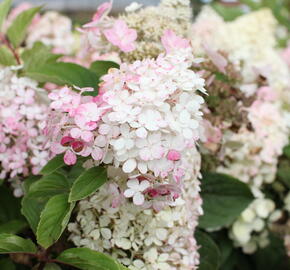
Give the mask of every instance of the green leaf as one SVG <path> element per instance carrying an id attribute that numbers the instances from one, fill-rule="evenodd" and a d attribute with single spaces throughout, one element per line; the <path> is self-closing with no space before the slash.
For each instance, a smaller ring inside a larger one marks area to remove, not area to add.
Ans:
<path id="1" fill-rule="evenodd" d="M 5 223 L 0 225 L 0 232 L 1 234 L 4 233 L 16 234 L 20 232 L 27 227 L 27 224 L 25 220 L 21 219 L 17 219 L 15 220 L 11 220 Z"/>
<path id="2" fill-rule="evenodd" d="M 27 179 L 26 177 L 24 182 L 23 180 L 23 184 L 22 186 L 25 194 L 27 194 L 28 193 L 30 188 L 32 184 L 39 180 L 42 177 L 39 175 L 33 175 L 29 176 Z"/>
<path id="3" fill-rule="evenodd" d="M 29 193 L 31 196 L 40 197 L 50 197 L 58 194 L 62 194 L 68 192 L 70 187 L 69 183 L 65 176 L 63 174 L 56 172 L 53 173 L 48 175 L 43 176 L 40 180 L 39 180 L 32 184 L 30 188 Z"/>
<path id="4" fill-rule="evenodd" d="M 283 152 L 284 155 L 288 158 L 290 158 L 290 145 L 286 145 L 288 146 L 284 147 Z"/>
<path id="5" fill-rule="evenodd" d="M 9 39 L 9 41 L 13 44 L 14 48 L 16 48 L 22 43 L 25 38 L 28 26 L 29 26 L 36 13 L 40 11 L 41 7 L 35 7 L 24 11 L 18 15 L 11 25 L 8 29 L 7 31 L 7 35 Z"/>
<path id="6" fill-rule="evenodd" d="M 55 172 L 48 175 L 43 176 L 40 180 L 36 181 L 32 184 L 31 184 L 29 188 L 29 192 L 23 197 L 22 202 L 22 206 L 21 213 L 25 216 L 31 227 L 35 233 L 40 219 L 40 215 L 46 204 L 51 197 L 56 195 L 65 193 L 69 191 L 70 185 L 68 181 L 64 175 L 57 172 Z"/>
<path id="7" fill-rule="evenodd" d="M 107 255 L 101 253 L 87 248 L 72 248 L 64 251 L 57 259 L 58 260 L 83 270 L 122 270 L 128 269 Z"/>
<path id="8" fill-rule="evenodd" d="M 2 29 L 2 25 L 10 9 L 12 0 L 3 0 L 0 4 L 0 33 L 2 32 L 1 29 Z"/>
<path id="9" fill-rule="evenodd" d="M 284 163 L 282 167 L 281 165 L 278 169 L 277 173 L 278 179 L 282 181 L 289 189 L 290 187 L 290 166 L 288 164 Z"/>
<path id="10" fill-rule="evenodd" d="M 208 229 L 212 228 L 216 228 L 229 225 L 235 220 L 248 205 L 252 202 L 254 198 L 248 186 L 236 179 L 230 176 L 222 174 L 210 173 L 205 173 L 201 182 L 201 194 L 203 202 L 204 215 L 200 217 L 199 223 L 199 227 Z"/>
<path id="11" fill-rule="evenodd" d="M 16 270 L 15 264 L 8 258 L 3 258 L 1 259 L 0 260 L 0 269 L 3 270 Z"/>
<path id="12" fill-rule="evenodd" d="M 60 266 L 57 266 L 59 265 L 52 263 L 48 263 L 50 264 L 46 264 L 46 267 L 45 265 L 44 270 L 61 270 Z"/>
<path id="13" fill-rule="evenodd" d="M 27 71 L 36 71 L 42 66 L 45 64 L 50 63 L 55 63 L 56 61 L 61 55 L 51 54 L 51 49 L 47 46 L 40 42 L 35 42 L 32 48 L 26 50 L 22 53 L 21 57 L 24 63 L 24 70 Z"/>
<path id="14" fill-rule="evenodd" d="M 69 195 L 69 200 L 70 202 L 75 201 L 77 201 L 85 198 L 92 194 L 107 181 L 106 169 L 102 167 L 92 167 L 84 172 L 77 178 L 73 184 L 71 191 Z"/>
<path id="15" fill-rule="evenodd" d="M 20 211 L 21 207 L 21 201 L 19 198 L 15 198 L 11 190 L 4 186 L 0 186 L 0 205 L 3 207 L 0 207 L 0 224 L 4 224 L 12 220 L 19 219 L 23 219 L 23 218 Z"/>
<path id="16" fill-rule="evenodd" d="M 37 81 L 42 83 L 49 82 L 54 83 L 61 86 L 65 85 L 81 87 L 92 87 L 97 90 L 99 81 L 97 75 L 88 69 L 76 64 L 72 63 L 57 62 L 52 64 L 46 64 L 42 66 L 35 70 L 29 71 L 31 70 L 25 71 L 24 75 L 36 80 Z M 97 91 L 95 91 L 90 95 L 97 95 Z"/>
<path id="17" fill-rule="evenodd" d="M 111 61 L 96 61 L 92 63 L 90 67 L 90 70 L 96 73 L 98 77 L 100 77 L 105 74 L 107 74 L 108 70 L 111 68 L 115 68 L 119 69 L 120 65 L 116 63 Z"/>
<path id="18" fill-rule="evenodd" d="M 0 49 L 0 64 L 6 66 L 10 66 L 15 65 L 17 64 L 13 54 L 12 53 L 7 47 L 3 46 L 1 46 Z"/>
<path id="19" fill-rule="evenodd" d="M 61 154 L 56 156 L 52 159 L 44 166 L 40 172 L 40 174 L 45 175 L 50 174 L 60 168 L 64 166 L 65 166 L 64 160 L 63 159 L 63 155 Z"/>
<path id="20" fill-rule="evenodd" d="M 22 200 L 22 207 L 21 211 L 23 215 L 24 215 L 31 227 L 31 228 L 35 234 L 37 229 L 37 228 L 40 218 L 41 213 L 45 206 L 48 200 L 48 197 L 38 197 L 31 195 L 27 194 L 29 195 L 24 196 Z"/>
<path id="21" fill-rule="evenodd" d="M 68 203 L 68 194 L 60 194 L 54 196 L 50 198 L 41 214 L 39 223 L 37 229 L 37 242 L 45 248 L 47 248 L 57 241 L 66 227 L 69 221 L 71 213 L 73 209 L 75 204 Z"/>
<path id="22" fill-rule="evenodd" d="M 20 253 L 25 252 L 34 253 L 38 250 L 37 249 L 33 242 L 29 239 L 25 239 L 15 235 L 9 234 L 0 234 L 0 254 L 15 253 Z"/>
<path id="23" fill-rule="evenodd" d="M 270 244 L 266 247 L 262 249 L 259 249 L 253 256 L 255 263 L 255 270 L 275 269 L 282 270 L 289 270 L 290 268 L 290 260 L 286 253 L 284 244 L 282 239 L 272 234 L 270 234 Z"/>
<path id="24" fill-rule="evenodd" d="M 218 247 L 208 234 L 205 233 L 201 231 L 197 231 L 196 234 L 196 238 L 197 242 L 200 247 L 199 251 L 200 257 L 200 264 L 198 269 L 201 270 L 216 270 L 219 268 L 221 256 L 220 252 Z"/>
<path id="25" fill-rule="evenodd" d="M 244 13 L 243 9 L 239 6 L 226 6 L 222 4 L 215 2 L 210 5 L 213 7 L 213 8 L 219 15 L 223 17 L 225 21 L 231 21 L 244 14 Z"/>

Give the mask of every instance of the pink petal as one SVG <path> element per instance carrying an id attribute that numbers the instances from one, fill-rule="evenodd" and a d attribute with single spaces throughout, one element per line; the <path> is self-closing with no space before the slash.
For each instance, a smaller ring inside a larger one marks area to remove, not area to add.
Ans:
<path id="1" fill-rule="evenodd" d="M 102 159 L 103 155 L 103 151 L 99 148 L 97 147 L 93 149 L 91 154 L 94 160 L 98 161 Z"/>
<path id="2" fill-rule="evenodd" d="M 77 159 L 76 155 L 70 150 L 67 150 L 64 156 L 64 162 L 68 165 L 74 165 L 76 163 Z"/>

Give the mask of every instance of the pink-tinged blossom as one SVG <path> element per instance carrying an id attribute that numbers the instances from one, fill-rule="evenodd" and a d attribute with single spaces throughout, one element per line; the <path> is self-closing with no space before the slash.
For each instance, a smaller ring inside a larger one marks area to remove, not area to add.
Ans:
<path id="1" fill-rule="evenodd" d="M 157 183 L 161 185 L 173 185 L 178 189 L 185 175 L 187 165 L 184 161 L 184 153 L 194 148 L 199 137 L 202 117 L 201 108 L 203 101 L 199 91 L 205 92 L 203 79 L 190 68 L 194 60 L 190 48 L 185 48 L 166 55 L 162 54 L 156 59 L 148 59 L 130 64 L 122 64 L 119 69 L 112 69 L 102 77 L 103 81 L 100 85 L 98 97 L 81 96 L 82 89 L 77 93 L 67 89 L 52 91 L 49 96 L 53 101 L 51 105 L 52 111 L 52 120 L 48 121 L 47 134 L 52 140 L 51 149 L 54 154 L 66 152 L 66 164 L 75 162 L 75 156 L 86 156 L 91 158 L 90 162 L 96 165 L 103 164 L 112 165 L 122 170 L 129 178 L 135 174 L 147 178 L 151 188 L 156 188 Z M 179 198 L 176 193 L 166 196 L 160 196 L 163 200 L 162 206 Z M 140 192 L 133 202 L 141 203 L 144 194 Z M 144 199 L 144 204 L 155 199 L 147 195 Z"/>
<path id="2" fill-rule="evenodd" d="M 170 30 L 165 30 L 163 35 L 161 39 L 163 45 L 166 51 L 166 53 L 169 53 L 175 50 L 188 48 L 190 45 L 189 40 L 182 38 L 176 35 L 174 31 Z"/>
<path id="3" fill-rule="evenodd" d="M 105 36 L 109 42 L 118 47 L 121 51 L 128 52 L 132 51 L 136 48 L 134 42 L 137 38 L 137 34 L 136 30 L 132 29 L 129 28 L 126 23 L 122 20 L 116 20 L 113 25 L 112 29 L 107 29 L 103 31 Z"/>
<path id="4" fill-rule="evenodd" d="M 85 28 L 97 26 L 97 23 L 111 11 L 112 7 L 112 2 L 105 2 L 99 6 L 96 13 L 93 16 L 92 22 L 89 23 L 84 25 Z"/>
<path id="5" fill-rule="evenodd" d="M 71 150 L 67 150 L 65 153 L 64 158 L 64 162 L 68 165 L 74 165 L 76 163 L 77 159 L 76 155 Z"/>
<path id="6" fill-rule="evenodd" d="M 181 156 L 180 152 L 175 150 L 170 150 L 167 155 L 167 159 L 172 161 L 176 161 L 180 160 Z"/>
<path id="7" fill-rule="evenodd" d="M 2 179 L 10 178 L 13 183 L 13 179 L 24 177 L 31 173 L 37 174 L 40 170 L 50 158 L 48 148 L 44 146 L 46 140 L 43 134 L 43 129 L 48 113 L 48 105 L 40 99 L 40 94 L 45 90 L 37 88 L 37 82 L 25 77 L 20 78 L 10 68 L 0 69 L 0 99 L 0 175 Z"/>

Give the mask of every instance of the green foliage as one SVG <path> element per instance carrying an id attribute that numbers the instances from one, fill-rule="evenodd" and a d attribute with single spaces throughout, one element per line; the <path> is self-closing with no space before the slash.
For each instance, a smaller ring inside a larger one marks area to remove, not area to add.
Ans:
<path id="1" fill-rule="evenodd" d="M 99 252 L 91 250 L 87 248 L 71 248 L 73 249 L 68 249 L 66 250 L 57 258 L 58 260 L 76 267 L 83 270 L 123 270 L 127 269 L 127 268 L 123 266 L 108 256 Z"/>
<path id="2" fill-rule="evenodd" d="M 39 223 L 37 229 L 37 242 L 45 248 L 47 248 L 57 241 L 65 229 L 69 221 L 71 213 L 75 205 L 74 203 L 72 204 L 68 203 L 68 194 L 59 194 L 50 198 L 41 214 Z"/>
<path id="3" fill-rule="evenodd" d="M 43 65 L 51 63 L 55 63 L 56 61 L 61 55 L 57 54 L 53 54 L 51 53 L 51 49 L 47 46 L 40 42 L 35 42 L 37 43 L 34 43 L 32 48 L 24 50 L 22 54 L 21 53 L 21 57 L 24 63 L 24 65 L 23 69 L 28 72 L 37 71 L 39 67 L 43 66 Z"/>
<path id="4" fill-rule="evenodd" d="M 72 63 L 56 62 L 54 63 L 47 63 L 34 69 L 28 69 L 24 72 L 24 76 L 27 76 L 37 81 L 42 83 L 49 82 L 57 84 L 62 86 L 64 85 L 81 87 L 93 87 L 96 91 L 89 94 L 93 95 L 97 95 L 97 91 L 99 80 L 98 76 L 93 72 L 79 65 Z"/>
<path id="5" fill-rule="evenodd" d="M 57 266 L 59 265 L 52 263 L 47 264 L 44 268 L 44 270 L 61 270 L 60 266 Z"/>
<path id="6" fill-rule="evenodd" d="M 247 185 L 232 177 L 227 175 L 214 173 L 204 173 L 202 181 L 201 190 L 201 194 L 203 202 L 204 215 L 200 217 L 199 223 L 199 227 L 204 228 L 216 228 L 229 225 L 236 219 L 247 206 L 251 203 L 254 198 L 248 186 Z"/>
<path id="7" fill-rule="evenodd" d="M 289 270 L 290 268 L 290 261 L 286 254 L 283 239 L 271 234 L 270 237 L 270 244 L 266 247 L 262 249 L 259 249 L 253 256 L 253 260 L 255 265 L 254 270 L 276 269 L 279 270 Z"/>
<path id="8" fill-rule="evenodd" d="M 27 29 L 35 15 L 40 11 L 41 7 L 35 7 L 24 11 L 17 16 L 10 26 L 7 31 L 7 35 L 9 39 L 9 41 L 13 44 L 14 48 L 17 48 L 24 40 L 26 35 Z"/>
<path id="9" fill-rule="evenodd" d="M 225 21 L 231 21 L 240 16 L 244 14 L 243 10 L 238 6 L 226 6 L 222 4 L 216 2 L 211 5 L 217 13 L 225 19 Z"/>
<path id="10" fill-rule="evenodd" d="M 52 159 L 41 169 L 40 174 L 45 175 L 53 173 L 53 172 L 62 167 L 65 166 L 64 160 L 63 159 L 63 155 L 61 154 L 56 156 Z"/>
<path id="11" fill-rule="evenodd" d="M 15 235 L 9 234 L 0 234 L 0 254 L 15 253 L 20 253 L 24 252 L 35 253 L 37 249 L 33 242 L 29 239 L 25 239 Z"/>
<path id="12" fill-rule="evenodd" d="M 0 259 L 0 269 L 3 270 L 16 270 L 16 268 L 13 262 L 8 258 L 4 258 Z"/>
<path id="13" fill-rule="evenodd" d="M 20 199 L 14 197 L 14 196 L 10 190 L 4 186 L 0 186 L 0 205 L 2 206 L 0 209 L 0 233 L 17 233 L 21 231 L 28 225 L 21 214 L 20 209 L 21 205 L 20 203 Z"/>
<path id="14" fill-rule="evenodd" d="M 51 173 L 53 174 L 43 176 L 40 180 L 34 182 L 30 187 L 28 192 L 22 200 L 22 208 L 21 210 L 23 215 L 25 216 L 34 232 L 36 232 L 37 227 L 40 219 L 40 215 L 46 204 L 51 197 L 58 194 L 62 194 L 69 191 L 69 184 L 65 176 L 57 172 Z"/>
<path id="15" fill-rule="evenodd" d="M 98 77 L 100 77 L 105 74 L 107 73 L 110 68 L 119 68 L 119 64 L 116 63 L 111 61 L 96 61 L 92 63 L 90 67 L 90 70 L 96 73 Z"/>
<path id="16" fill-rule="evenodd" d="M 106 170 L 105 168 L 101 167 L 93 167 L 85 171 L 77 178 L 73 184 L 69 197 L 69 201 L 71 202 L 83 199 L 94 193 L 95 191 L 107 181 Z"/>
<path id="17" fill-rule="evenodd" d="M 200 261 L 199 270 L 218 270 L 219 268 L 221 256 L 220 251 L 218 247 L 214 241 L 210 236 L 210 235 L 205 233 L 201 231 L 197 231 L 195 235 L 197 242 L 200 247 L 199 251 L 200 257 Z"/>
<path id="18" fill-rule="evenodd" d="M 6 66 L 16 65 L 16 62 L 14 57 L 12 53 L 7 47 L 1 46 L 0 49 L 0 64 Z"/>
<path id="19" fill-rule="evenodd" d="M 3 0 L 0 4 L 0 34 L 1 32 L 2 27 L 4 20 L 5 20 L 8 13 L 10 9 L 12 0 Z"/>

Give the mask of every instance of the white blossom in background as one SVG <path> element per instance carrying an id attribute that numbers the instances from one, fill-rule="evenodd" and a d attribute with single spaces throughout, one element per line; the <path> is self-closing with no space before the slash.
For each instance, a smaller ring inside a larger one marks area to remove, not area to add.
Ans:
<path id="1" fill-rule="evenodd" d="M 8 67 L 0 69 L 0 161 L 0 179 L 10 179 L 15 190 L 15 195 L 21 196 L 22 192 L 20 186 L 21 177 L 27 176 L 31 173 L 36 175 L 42 167 L 46 164 L 49 159 L 49 154 L 48 147 L 44 146 L 46 139 L 42 133 L 48 113 L 48 102 L 45 98 L 44 90 L 39 88 L 36 82 L 28 78 L 17 76 L 17 71 L 12 68 Z"/>
<path id="2" fill-rule="evenodd" d="M 48 46 L 52 46 L 54 53 L 67 54 L 71 54 L 75 47 L 75 41 L 74 36 L 72 30 L 72 23 L 69 18 L 58 13 L 53 11 L 49 11 L 40 16 L 39 16 L 37 20 L 30 26 L 27 37 L 26 42 L 29 47 L 32 47 L 35 42 L 41 42 Z"/>
<path id="3" fill-rule="evenodd" d="M 190 33 L 193 49 L 202 57 L 206 56 L 213 51 L 221 53 L 228 59 L 228 64 L 241 75 L 234 86 L 248 99 L 252 99 L 252 103 L 245 105 L 239 101 L 240 113 L 246 113 L 246 123 L 240 123 L 238 130 L 229 130 L 227 121 L 221 122 L 219 126 L 211 126 L 207 133 L 214 138 L 218 134 L 219 140 L 207 145 L 220 152 L 216 154 L 217 160 L 216 172 L 229 174 L 248 184 L 252 190 L 255 197 L 254 201 L 234 223 L 230 228 L 230 235 L 236 246 L 242 247 L 245 253 L 254 253 L 258 247 L 264 247 L 268 242 L 267 227 L 278 219 L 279 213 L 274 203 L 265 197 L 262 190 L 265 185 L 273 183 L 277 172 L 278 158 L 282 153 L 283 147 L 287 145 L 289 134 L 289 113 L 286 109 L 288 105 L 290 76 L 288 64 L 281 56 L 280 52 L 276 47 L 276 36 L 277 22 L 270 10 L 264 9 L 241 16 L 230 22 L 225 22 L 212 8 L 205 6 L 194 22 Z M 261 77 L 264 81 L 261 86 Z M 220 120 L 225 116 L 220 115 Z"/>

